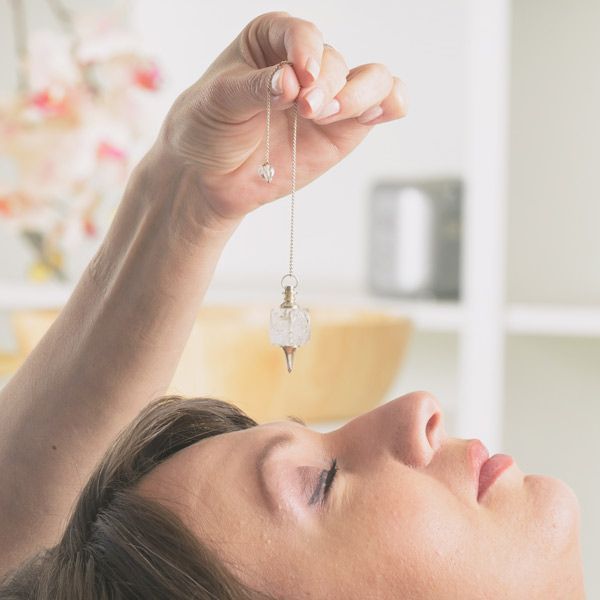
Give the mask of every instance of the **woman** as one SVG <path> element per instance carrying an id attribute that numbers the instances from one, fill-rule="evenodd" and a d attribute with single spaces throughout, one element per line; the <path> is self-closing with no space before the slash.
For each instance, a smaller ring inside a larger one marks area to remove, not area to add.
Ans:
<path id="1" fill-rule="evenodd" d="M 315 25 L 278 11 L 261 15 L 248 24 L 195 84 L 177 98 L 155 143 L 133 173 L 107 237 L 53 326 L 0 394 L 3 413 L 0 459 L 1 568 L 6 575 L 0 597 L 49 599 L 250 598 L 578 599 L 584 597 L 578 536 L 579 519 L 576 498 L 563 483 L 549 478 L 524 475 L 507 456 L 489 460 L 480 441 L 448 439 L 435 398 L 425 392 L 410 393 L 354 419 L 336 431 L 320 435 L 295 420 L 258 425 L 234 407 L 214 399 L 157 398 L 170 382 L 221 250 L 246 213 L 287 193 L 288 172 L 267 186 L 255 174 L 262 161 L 265 95 L 273 64 L 289 59 L 273 92 L 272 156 L 289 153 L 287 109 L 297 100 L 300 111 L 298 189 L 343 159 L 367 134 L 373 125 L 404 116 L 405 102 L 401 83 L 381 64 L 365 64 L 349 70 L 339 52 L 327 45 Z M 113 444 L 116 432 L 132 421 Z"/>

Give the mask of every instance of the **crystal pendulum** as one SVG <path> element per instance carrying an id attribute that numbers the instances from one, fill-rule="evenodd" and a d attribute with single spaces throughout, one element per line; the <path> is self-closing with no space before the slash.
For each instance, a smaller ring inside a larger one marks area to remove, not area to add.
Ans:
<path id="1" fill-rule="evenodd" d="M 271 309 L 270 326 L 270 335 L 271 343 L 281 346 L 285 354 L 287 368 L 290 373 L 293 366 L 295 349 L 310 340 L 310 316 L 308 311 L 299 307 L 295 302 L 295 285 L 284 285 L 284 300 L 279 307 Z M 289 273 L 284 278 L 289 277 Z"/>
<path id="2" fill-rule="evenodd" d="M 293 114 L 291 188 L 291 217 L 290 240 L 289 271 L 282 277 L 281 282 L 283 289 L 284 300 L 279 307 L 271 309 L 269 331 L 271 344 L 280 346 L 284 351 L 288 373 L 292 372 L 295 350 L 310 340 L 310 316 L 308 311 L 298 306 L 295 301 L 296 289 L 298 280 L 293 271 L 294 223 L 294 207 L 296 176 L 296 148 L 298 113 L 297 103 L 293 103 Z M 270 79 L 267 94 L 266 156 L 264 162 L 258 170 L 259 175 L 268 183 L 272 182 L 275 172 L 269 160 L 271 80 L 276 71 L 285 64 L 293 64 L 287 61 L 281 61 L 274 69 Z"/>

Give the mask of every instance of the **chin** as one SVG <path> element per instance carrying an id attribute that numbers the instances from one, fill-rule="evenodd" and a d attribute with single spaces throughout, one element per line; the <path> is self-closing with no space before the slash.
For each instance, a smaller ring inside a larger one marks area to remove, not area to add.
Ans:
<path id="1" fill-rule="evenodd" d="M 537 523 L 539 527 L 543 544 L 549 544 L 559 552 L 579 549 L 580 505 L 575 493 L 565 482 L 552 477 L 536 475 L 526 475 L 524 482 L 528 489 Z"/>

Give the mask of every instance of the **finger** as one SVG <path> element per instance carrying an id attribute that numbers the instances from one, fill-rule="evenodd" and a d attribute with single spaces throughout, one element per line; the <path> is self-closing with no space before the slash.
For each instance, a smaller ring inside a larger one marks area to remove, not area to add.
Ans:
<path id="1" fill-rule="evenodd" d="M 338 51 L 330 47 L 326 47 L 323 56 L 321 73 L 315 83 L 308 88 L 301 88 L 294 67 L 286 64 L 278 68 L 271 66 L 260 69 L 253 69 L 245 63 L 234 71 L 230 71 L 219 77 L 212 89 L 214 105 L 219 106 L 220 110 L 226 114 L 225 118 L 231 122 L 242 122 L 265 110 L 270 81 L 272 92 L 272 106 L 274 110 L 283 110 L 290 107 L 297 99 L 301 116 L 313 118 L 322 106 L 311 109 L 310 100 L 320 93 L 323 105 L 330 101 L 346 83 L 346 76 L 349 72 L 346 63 Z"/>
<path id="2" fill-rule="evenodd" d="M 271 103 L 274 110 L 284 109 L 290 107 L 301 88 L 291 65 L 283 65 L 278 68 L 271 66 L 261 69 L 253 69 L 245 64 L 236 66 L 235 70 L 230 70 L 220 74 L 209 84 L 205 85 L 201 94 L 204 99 L 213 109 L 218 119 L 228 123 L 240 123 L 250 119 L 266 109 L 269 90 L 271 84 Z"/>
<path id="3" fill-rule="evenodd" d="M 398 77 L 391 76 L 391 88 L 387 94 L 382 94 L 381 89 L 385 89 L 389 84 L 384 83 L 385 73 L 375 73 L 376 69 L 369 69 L 353 76 L 351 84 L 362 85 L 360 93 L 352 90 L 349 97 L 344 96 L 346 88 L 338 96 L 342 107 L 340 113 L 328 118 L 314 121 L 320 125 L 325 125 L 351 118 L 355 118 L 357 123 L 364 125 L 372 125 L 401 118 L 407 114 L 407 100 L 406 87 Z M 379 95 L 375 91 L 375 86 L 380 85 Z"/>
<path id="4" fill-rule="evenodd" d="M 317 118 L 327 110 L 330 115 L 340 109 L 339 103 L 335 99 L 336 95 L 342 90 L 347 83 L 347 78 L 349 70 L 345 61 L 340 52 L 330 46 L 326 46 L 323 55 L 320 74 L 314 84 L 307 88 L 303 88 L 297 98 L 298 106 L 301 116 L 308 118 Z"/>
<path id="5" fill-rule="evenodd" d="M 406 86 L 398 77 L 394 77 L 394 84 L 391 92 L 379 105 L 384 111 L 377 117 L 360 121 L 360 117 L 356 120 L 362 124 L 370 126 L 389 121 L 395 120 L 406 116 L 408 109 L 408 103 Z"/>
<path id="6" fill-rule="evenodd" d="M 263 54 L 270 64 L 274 64 L 282 60 L 287 60 L 291 62 L 300 85 L 304 87 L 313 84 L 319 75 L 323 51 L 323 36 L 319 29 L 312 22 L 294 17 L 283 11 L 262 14 L 249 24 L 247 34 L 245 38 L 254 56 Z"/>
<path id="7" fill-rule="evenodd" d="M 372 63 L 359 66 L 350 71 L 345 85 L 336 96 L 340 106 L 339 112 L 323 118 L 325 111 L 317 116 L 315 121 L 320 124 L 359 116 L 370 107 L 378 105 L 388 96 L 393 86 L 393 79 L 389 70 L 384 64 Z"/>

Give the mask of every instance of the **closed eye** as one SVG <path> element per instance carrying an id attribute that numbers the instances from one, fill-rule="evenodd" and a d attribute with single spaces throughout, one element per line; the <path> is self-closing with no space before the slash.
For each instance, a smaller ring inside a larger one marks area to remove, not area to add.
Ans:
<path id="1" fill-rule="evenodd" d="M 318 502 L 322 504 L 326 501 L 328 494 L 338 469 L 337 464 L 337 459 L 333 457 L 330 469 L 321 471 L 316 487 L 308 503 L 310 505 L 314 504 Z"/>

